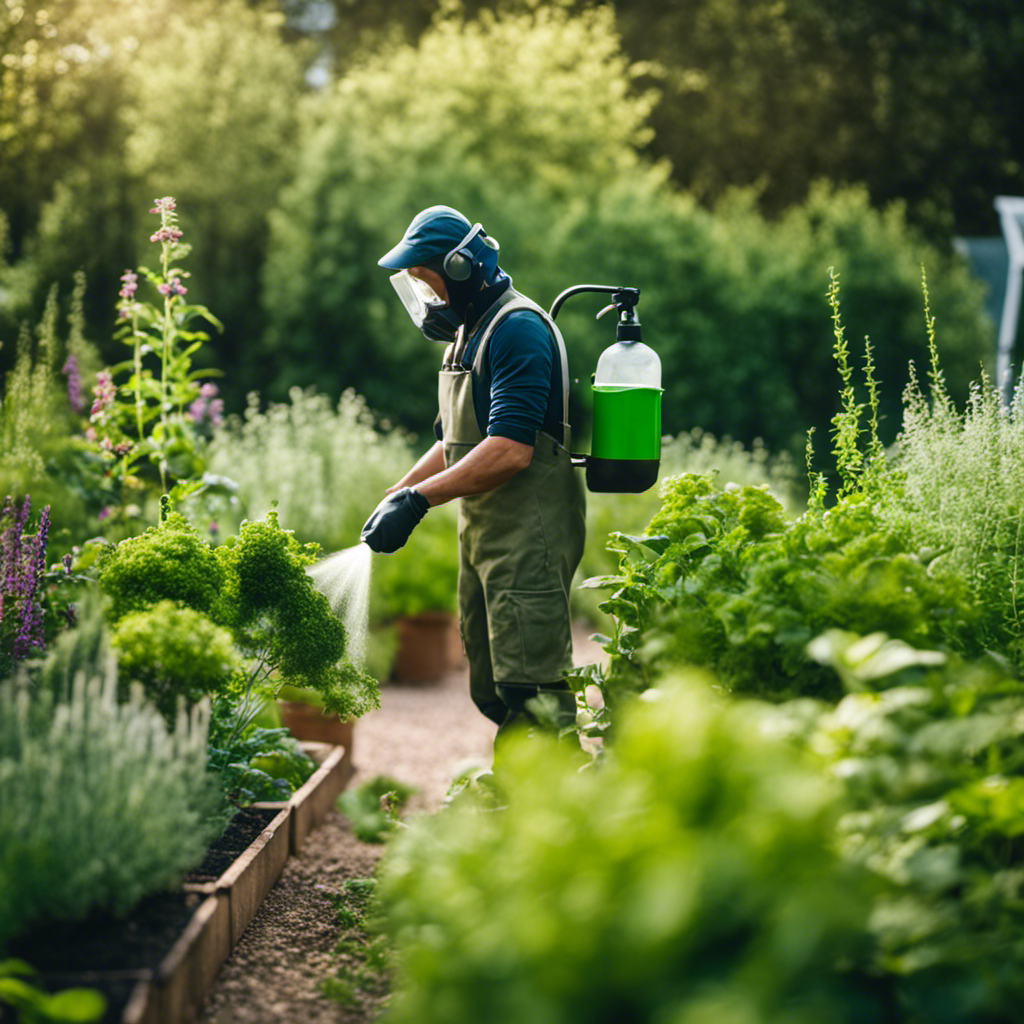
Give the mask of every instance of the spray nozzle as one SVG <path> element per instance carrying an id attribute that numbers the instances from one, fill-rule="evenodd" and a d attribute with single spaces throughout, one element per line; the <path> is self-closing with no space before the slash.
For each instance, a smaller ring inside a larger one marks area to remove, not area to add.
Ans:
<path id="1" fill-rule="evenodd" d="M 617 341 L 628 343 L 641 341 L 640 323 L 636 316 L 635 309 L 640 297 L 640 288 L 587 284 L 581 284 L 567 289 L 558 296 L 551 308 L 550 315 L 554 319 L 563 302 L 572 295 L 585 292 L 612 294 L 612 302 L 597 314 L 598 319 L 614 308 L 620 312 L 616 332 Z"/>
<path id="2" fill-rule="evenodd" d="M 597 315 L 595 319 L 599 319 L 613 309 L 618 310 L 620 314 L 620 321 L 629 322 L 635 322 L 635 306 L 639 303 L 639 288 L 620 288 L 613 291 L 613 302 L 602 309 Z"/>

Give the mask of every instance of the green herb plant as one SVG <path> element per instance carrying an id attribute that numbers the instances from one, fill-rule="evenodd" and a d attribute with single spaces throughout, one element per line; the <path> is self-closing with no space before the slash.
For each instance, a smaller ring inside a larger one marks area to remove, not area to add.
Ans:
<path id="1" fill-rule="evenodd" d="M 615 618 L 614 631 L 605 645 L 611 656 L 607 672 L 594 667 L 575 674 L 577 688 L 595 681 L 605 692 L 606 717 L 626 697 L 646 689 L 663 667 L 683 663 L 709 667 L 722 687 L 779 701 L 801 695 L 836 700 L 843 694 L 835 676 L 807 656 L 807 643 L 831 627 L 866 635 L 880 630 L 918 647 L 942 647 L 969 655 L 982 652 L 988 639 L 982 615 L 972 602 L 970 575 L 941 555 L 942 549 L 893 511 L 905 507 L 905 474 L 898 457 L 890 462 L 878 436 L 878 387 L 868 344 L 864 369 L 867 402 L 859 401 L 839 310 L 839 281 L 833 273 L 828 295 L 833 311 L 834 353 L 842 384 L 842 408 L 833 421 L 833 449 L 838 479 L 836 498 L 829 508 L 825 475 L 811 472 L 807 511 L 793 521 L 765 487 L 717 486 L 711 474 L 683 474 L 662 484 L 661 507 L 640 537 L 612 533 L 609 546 L 620 556 L 620 573 L 588 580 L 584 585 L 613 591 L 601 607 Z M 814 454 L 808 438 L 809 468 Z"/>
<path id="2" fill-rule="evenodd" d="M 261 521 L 244 521 L 237 534 L 215 548 L 198 536 L 187 519 L 166 502 L 161 523 L 102 552 L 97 566 L 100 588 L 110 597 L 113 643 L 127 649 L 143 683 L 161 684 L 157 696 L 166 702 L 173 695 L 191 697 L 200 680 L 188 674 L 191 658 L 200 658 L 204 690 L 236 696 L 237 736 L 251 725 L 266 699 L 273 699 L 283 684 L 317 690 L 326 710 L 347 719 L 357 717 L 378 703 L 376 683 L 345 657 L 346 632 L 324 596 L 315 590 L 305 569 L 320 553 L 316 545 L 300 545 L 292 532 L 281 529 L 274 508 Z M 211 646 L 201 655 L 195 650 L 196 636 Z M 158 673 L 150 667 L 158 660 L 163 666 Z"/>
<path id="3" fill-rule="evenodd" d="M 600 763 L 584 771 L 564 744 L 542 737 L 508 741 L 500 772 L 506 803 L 500 810 L 465 793 L 438 814 L 418 817 L 391 838 L 379 872 L 383 927 L 395 946 L 397 988 L 387 1019 L 393 1024 L 480 1019 L 481 1007 L 492 1024 L 544 1021 L 748 1021 L 760 1024 L 805 1024 L 880 1019 L 869 987 L 857 970 L 867 904 L 861 868 L 842 861 L 833 843 L 839 787 L 807 753 L 768 728 L 774 712 L 767 705 L 716 698 L 702 678 L 667 677 L 622 712 L 617 742 Z"/>
<path id="4" fill-rule="evenodd" d="M 393 778 L 381 775 L 354 789 L 346 790 L 338 799 L 337 806 L 348 818 L 358 839 L 364 842 L 381 843 L 396 828 L 401 811 L 416 792 L 414 787 Z"/>
<path id="5" fill-rule="evenodd" d="M 222 825 L 223 798 L 207 768 L 206 748 L 209 711 L 206 702 L 178 712 L 173 732 L 136 686 L 125 702 L 119 701 L 115 665 L 108 661 L 105 674 L 89 677 L 78 673 L 68 700 L 59 700 L 24 676 L 0 683 L 0 928 L 0 954 L 19 933 L 43 920 L 78 920 L 95 911 L 123 914 L 145 895 L 173 885 L 199 860 Z"/>
<path id="6" fill-rule="evenodd" d="M 300 748 L 287 729 L 264 726 L 255 721 L 239 728 L 239 698 L 228 693 L 213 698 L 208 744 L 208 763 L 211 770 L 218 773 L 224 793 L 235 806 L 243 806 L 259 800 L 286 800 L 309 779 L 315 770 L 315 764 Z"/>
<path id="7" fill-rule="evenodd" d="M 869 972 L 889 984 L 901 1019 L 917 1024 L 963 1024 L 1016 1021 L 1024 996 L 1024 900 L 1024 753 L 1024 684 L 991 656 L 966 663 L 941 651 L 919 650 L 880 633 L 863 637 L 834 629 L 812 642 L 810 655 L 836 671 L 848 693 L 835 708 L 826 710 L 809 732 L 802 730 L 806 744 L 844 788 L 843 813 L 837 822 L 837 840 L 846 860 L 869 870 L 875 881 L 868 931 L 871 941 Z"/>

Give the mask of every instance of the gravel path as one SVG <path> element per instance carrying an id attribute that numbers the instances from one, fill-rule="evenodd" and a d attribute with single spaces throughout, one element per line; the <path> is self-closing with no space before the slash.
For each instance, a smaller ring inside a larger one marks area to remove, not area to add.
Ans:
<path id="1" fill-rule="evenodd" d="M 346 818 L 335 809 L 307 841 L 300 855 L 291 859 L 226 963 L 204 1007 L 199 1024 L 369 1024 L 379 1017 L 382 993 L 359 993 L 352 1005 L 343 1006 L 320 993 L 320 983 L 339 966 L 334 951 L 342 932 L 331 895 L 340 892 L 346 880 L 371 877 L 384 847 L 357 841 Z M 417 788 L 407 813 L 428 813 L 438 809 L 453 779 L 465 768 L 490 765 L 495 726 L 477 712 L 468 695 L 468 675 L 462 668 L 436 683 L 382 687 L 382 708 L 357 721 L 353 749 L 356 773 L 349 787 L 356 787 L 379 775 L 386 775 Z M 586 629 L 580 627 L 574 637 L 575 663 L 589 663 L 603 656 L 600 647 L 589 640 Z"/>

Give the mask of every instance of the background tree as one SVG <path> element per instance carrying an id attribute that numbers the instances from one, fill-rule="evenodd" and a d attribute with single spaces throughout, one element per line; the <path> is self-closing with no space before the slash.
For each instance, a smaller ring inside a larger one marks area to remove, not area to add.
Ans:
<path id="1" fill-rule="evenodd" d="M 802 451 L 805 429 L 814 424 L 826 438 L 837 401 L 826 290 L 830 265 L 843 274 L 852 331 L 872 337 L 891 418 L 882 429 L 892 439 L 909 360 L 927 361 L 920 276 L 922 261 L 928 266 L 949 373 L 961 396 L 984 355 L 979 295 L 964 273 L 912 234 L 900 209 L 878 213 L 863 190 L 836 194 L 824 186 L 776 223 L 765 220 L 751 192 L 709 211 L 670 184 L 667 165 L 652 163 L 638 152 L 651 138 L 645 120 L 656 96 L 635 86 L 639 68 L 623 54 L 608 9 L 573 15 L 557 6 L 514 15 L 441 18 L 418 42 L 375 55 L 349 72 L 330 95 L 315 98 L 295 180 L 272 215 L 273 232 L 265 288 L 271 395 L 299 382 L 336 393 L 349 384 L 366 395 L 371 405 L 418 431 L 428 431 L 437 407 L 430 382 L 440 353 L 413 329 L 375 260 L 393 244 L 418 209 L 443 201 L 482 221 L 502 245 L 501 260 L 521 289 L 547 307 L 562 289 L 585 280 L 642 286 L 640 317 L 665 366 L 664 426 L 671 433 L 697 426 L 748 441 L 760 436 L 772 447 Z M 600 300 L 573 299 L 558 320 L 568 340 L 576 403 L 588 402 L 587 379 L 600 351 L 615 338 L 611 322 L 592 323 Z M 587 432 L 585 409 L 575 408 L 574 420 Z"/>
<path id="2" fill-rule="evenodd" d="M 251 5 L 242 0 L 132 3 L 125 0 L 32 0 L 0 11 L 0 31 L 9 39 L 0 104 L 0 140 L 6 140 L 0 172 L 0 202 L 9 219 L 9 261 L 16 266 L 5 277 L 7 300 L 0 307 L 0 326 L 7 334 L 39 304 L 51 281 L 69 282 L 75 270 L 84 266 L 89 283 L 85 311 L 99 341 L 109 337 L 118 274 L 137 261 L 145 211 L 154 197 L 173 193 L 186 213 L 188 234 L 196 249 L 197 301 L 215 303 L 228 328 L 216 351 L 198 357 L 230 367 L 244 366 L 251 347 L 244 342 L 258 331 L 258 277 L 266 245 L 266 212 L 292 168 L 298 101 L 309 47 L 282 41 L 283 16 L 270 4 Z M 9 363 L 14 354 L 4 350 L 0 358 Z"/>
<path id="3" fill-rule="evenodd" d="M 945 241 L 950 234 L 998 233 L 992 202 L 994 194 L 1021 191 L 1024 139 L 1017 101 L 1024 72 L 1024 8 L 1013 0 L 996 0 L 983 4 L 954 0 L 911 0 L 897 5 L 877 0 L 618 0 L 616 7 L 625 49 L 635 58 L 655 62 L 664 95 L 651 120 L 656 130 L 651 152 L 671 158 L 677 182 L 711 200 L 730 185 L 759 185 L 764 210 L 774 213 L 803 198 L 816 178 L 867 185 L 876 206 L 897 198 L 905 200 L 912 221 L 928 229 L 934 240 Z"/>
<path id="4" fill-rule="evenodd" d="M 587 201 L 609 183 L 631 176 L 640 181 L 659 173 L 640 161 L 636 148 L 649 138 L 643 125 L 654 97 L 630 90 L 630 64 L 620 52 L 610 11 L 601 8 L 574 17 L 557 7 L 501 18 L 485 13 L 478 20 L 442 19 L 414 46 L 404 44 L 357 65 L 328 95 L 314 98 L 294 180 L 274 212 L 264 291 L 268 325 L 264 347 L 274 369 L 272 394 L 280 398 L 292 383 L 310 384 L 336 393 L 350 384 L 365 394 L 371 405 L 422 428 L 433 420 L 436 402 L 423 383 L 433 374 L 438 356 L 412 327 L 376 261 L 401 235 L 415 211 L 440 200 L 467 210 L 487 224 L 525 286 L 544 284 L 537 299 L 550 302 L 553 288 L 569 284 L 570 267 L 553 277 L 550 241 L 556 212 Z"/>

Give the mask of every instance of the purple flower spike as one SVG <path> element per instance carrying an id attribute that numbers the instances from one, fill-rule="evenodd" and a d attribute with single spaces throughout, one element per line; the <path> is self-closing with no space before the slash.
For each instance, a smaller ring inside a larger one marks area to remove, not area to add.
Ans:
<path id="1" fill-rule="evenodd" d="M 41 512 L 38 530 L 29 548 L 20 576 L 21 619 L 11 652 L 15 661 L 23 660 L 34 650 L 42 648 L 45 644 L 42 609 L 38 596 L 46 561 L 46 550 L 50 525 L 50 506 L 45 506 Z M 21 513 L 31 504 L 27 495 Z"/>
<path id="2" fill-rule="evenodd" d="M 77 357 L 73 354 L 69 354 L 62 369 L 67 379 L 67 390 L 69 406 L 74 414 L 78 415 L 84 411 L 85 405 L 82 393 L 82 379 Z"/>

